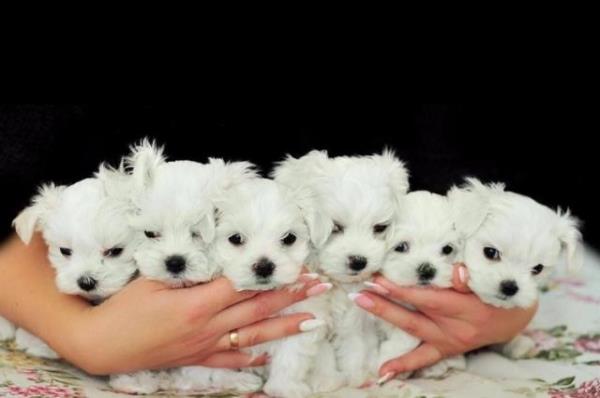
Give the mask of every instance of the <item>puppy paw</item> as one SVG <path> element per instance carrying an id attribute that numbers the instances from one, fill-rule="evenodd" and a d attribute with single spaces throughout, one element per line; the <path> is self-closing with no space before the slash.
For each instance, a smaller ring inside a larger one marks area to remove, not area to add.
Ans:
<path id="1" fill-rule="evenodd" d="M 129 374 L 113 375 L 110 376 L 109 384 L 114 390 L 129 394 L 150 394 L 156 392 L 159 388 L 159 380 L 149 371 L 143 371 L 141 372 L 133 373 Z"/>
<path id="2" fill-rule="evenodd" d="M 260 390 L 263 384 L 263 380 L 259 376 L 249 373 L 239 372 L 235 377 L 225 383 L 222 388 L 229 390 L 233 390 L 239 393 L 250 393 L 255 392 Z"/>
<path id="3" fill-rule="evenodd" d="M 10 340 L 14 338 L 16 329 L 14 325 L 9 321 L 4 318 L 0 317 L 0 341 L 6 340 Z"/>
<path id="4" fill-rule="evenodd" d="M 264 385 L 263 391 L 271 397 L 274 398 L 304 398 L 309 397 L 312 393 L 311 388 L 307 384 L 300 382 L 296 381 L 282 380 L 270 380 Z"/>
<path id="5" fill-rule="evenodd" d="M 338 374 L 328 374 L 320 373 L 318 374 L 313 374 L 310 380 L 310 385 L 314 393 L 325 393 L 334 391 L 340 389 L 344 384 L 344 380 L 342 376 Z"/>
<path id="6" fill-rule="evenodd" d="M 509 342 L 501 346 L 501 350 L 502 354 L 512 359 L 519 359 L 526 358 L 530 352 L 535 348 L 535 344 L 534 340 L 529 337 L 523 335 L 519 335 Z"/>
<path id="7" fill-rule="evenodd" d="M 54 359 L 58 359 L 59 355 L 54 351 L 43 341 L 36 336 L 30 333 L 23 329 L 17 329 L 15 333 L 15 344 L 18 349 L 23 351 L 32 356 L 41 358 Z"/>
<path id="8" fill-rule="evenodd" d="M 437 379 L 442 378 L 448 373 L 449 369 L 447 365 L 445 360 L 442 360 L 437 363 L 428 367 L 422 369 L 418 371 L 418 376 L 424 378 Z"/>

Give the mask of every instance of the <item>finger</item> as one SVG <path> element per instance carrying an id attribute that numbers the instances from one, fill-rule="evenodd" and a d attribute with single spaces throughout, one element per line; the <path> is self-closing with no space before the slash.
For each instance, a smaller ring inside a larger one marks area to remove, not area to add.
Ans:
<path id="1" fill-rule="evenodd" d="M 332 285 L 328 283 L 321 283 L 317 280 L 313 280 L 303 285 L 301 289 L 297 290 L 293 290 L 286 289 L 264 292 L 259 294 L 255 297 L 232 306 L 224 310 L 215 317 L 213 321 L 216 328 L 224 333 L 234 329 L 238 329 L 270 317 L 274 314 L 291 305 L 308 297 L 321 294 L 330 289 Z"/>
<path id="2" fill-rule="evenodd" d="M 431 365 L 442 359 L 441 353 L 432 345 L 426 343 L 421 345 L 414 350 L 398 358 L 386 362 L 379 370 L 379 375 L 383 378 L 391 378 L 390 374 L 395 375 L 404 372 L 414 371 Z"/>
<path id="3" fill-rule="evenodd" d="M 449 289 L 442 289 L 431 287 L 402 287 L 397 285 L 382 277 L 376 277 L 373 282 L 377 283 L 389 291 L 387 296 L 396 300 L 407 303 L 412 305 L 422 312 L 427 313 L 449 315 L 455 315 L 461 313 L 465 308 L 469 301 L 463 295 Z"/>
<path id="4" fill-rule="evenodd" d="M 185 289 L 177 289 L 190 303 L 197 303 L 213 313 L 217 313 L 230 306 L 255 296 L 260 292 L 254 291 L 244 291 L 242 292 L 236 291 L 230 281 L 224 277 L 220 277 L 210 282 Z"/>
<path id="5" fill-rule="evenodd" d="M 324 325 L 324 321 L 314 319 L 314 315 L 307 313 L 298 313 L 264 320 L 237 330 L 239 343 L 239 348 L 245 348 L 299 333 L 303 331 L 313 330 L 315 328 Z M 217 342 L 216 347 L 217 352 L 231 349 L 230 332 L 226 332 Z"/>
<path id="6" fill-rule="evenodd" d="M 360 293 L 349 295 L 349 298 L 354 301 L 357 305 L 369 312 L 389 322 L 411 335 L 426 341 L 439 337 L 440 331 L 437 325 L 423 314 L 409 310 L 378 295 L 364 291 Z"/>
<path id="7" fill-rule="evenodd" d="M 453 268 L 453 276 L 452 281 L 454 290 L 458 291 L 462 293 L 470 293 L 471 289 L 468 287 L 468 283 L 469 277 L 468 271 L 464 264 L 460 263 L 456 263 Z"/>

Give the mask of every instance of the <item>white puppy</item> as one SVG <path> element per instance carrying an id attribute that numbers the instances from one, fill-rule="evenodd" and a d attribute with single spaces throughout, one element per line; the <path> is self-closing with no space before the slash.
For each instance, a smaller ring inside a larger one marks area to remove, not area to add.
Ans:
<path id="1" fill-rule="evenodd" d="M 207 165 L 190 161 L 166 161 L 162 154 L 163 149 L 145 140 L 132 149 L 131 155 L 125 159 L 125 166 L 131 176 L 120 177 L 123 189 L 128 190 L 135 211 L 129 222 L 143 238 L 134 255 L 142 276 L 164 282 L 175 288 L 188 286 L 212 280 L 218 275 L 217 269 L 207 258 L 208 242 L 212 241 L 215 231 L 213 197 L 225 189 L 246 179 L 255 178 L 255 172 L 252 165 L 246 162 L 226 163 L 219 159 L 211 159 Z M 223 369 L 216 369 L 195 366 L 173 369 L 165 372 L 147 371 L 111 376 L 110 385 L 117 390 L 132 393 L 150 393 L 160 390 L 174 390 L 192 392 L 212 389 L 221 390 L 253 391 L 260 388 L 262 381 L 255 375 Z"/>
<path id="2" fill-rule="evenodd" d="M 384 277 L 401 286 L 432 286 L 447 288 L 452 286 L 452 278 L 453 264 L 462 247 L 459 235 L 455 228 L 449 201 L 446 197 L 423 191 L 416 191 L 406 195 L 402 202 L 402 209 L 393 225 L 391 241 L 392 245 L 385 259 L 381 272 Z M 397 327 L 382 320 L 378 322 L 385 336 L 380 346 L 378 365 L 376 371 L 387 361 L 405 354 L 416 348 L 420 343 L 419 339 L 408 334 Z M 450 367 L 465 367 L 463 356 L 458 356 L 449 361 L 441 361 L 437 364 L 421 371 L 423 377 L 438 377 L 444 375 Z M 387 380 L 385 375 L 380 381 Z"/>
<path id="3" fill-rule="evenodd" d="M 217 236 L 212 252 L 215 263 L 222 268 L 225 276 L 240 290 L 268 290 L 286 287 L 297 280 L 309 253 L 309 235 L 298 203 L 299 197 L 286 188 L 269 179 L 256 179 L 233 187 L 217 204 L 218 210 Z M 337 388 L 335 373 L 335 358 L 331 347 L 326 345 L 327 321 L 328 314 L 326 298 L 317 295 L 287 308 L 280 313 L 311 312 L 316 318 L 304 322 L 299 327 L 304 333 L 251 348 L 251 352 L 257 355 L 266 351 L 271 358 L 264 390 L 271 397 L 305 397 L 313 392 L 320 392 Z"/>
<path id="4" fill-rule="evenodd" d="M 311 261 L 313 267 L 328 276 L 335 285 L 330 294 L 330 307 L 333 318 L 333 343 L 336 353 L 338 366 L 347 384 L 360 387 L 368 378 L 377 361 L 378 343 L 375 325 L 375 318 L 349 300 L 360 290 L 364 288 L 363 282 L 368 280 L 381 268 L 386 250 L 386 240 L 389 236 L 389 227 L 395 217 L 400 202 L 408 189 L 408 176 L 403 164 L 389 150 L 380 155 L 356 157 L 345 156 L 329 158 L 325 151 L 313 151 L 298 159 L 289 157 L 274 170 L 275 180 L 287 186 L 308 190 L 312 195 L 309 202 L 303 205 L 315 253 Z"/>
<path id="5" fill-rule="evenodd" d="M 107 194 L 104 184 L 99 179 L 89 178 L 68 186 L 44 185 L 32 201 L 32 205 L 23 210 L 16 218 L 13 223 L 19 236 L 25 243 L 29 243 L 35 231 L 41 231 L 48 248 L 49 261 L 55 270 L 57 287 L 63 293 L 81 296 L 91 301 L 100 301 L 117 292 L 137 274 L 133 255 L 137 242 L 134 231 L 127 226 L 127 208 L 124 202 Z M 16 334 L 16 344 L 30 354 L 43 357 L 58 358 L 56 354 L 39 339 L 19 328 Z"/>
<path id="6" fill-rule="evenodd" d="M 520 307 L 530 307 L 538 298 L 538 281 L 549 273 L 559 260 L 561 253 L 566 252 L 567 264 L 570 269 L 578 269 L 582 263 L 582 244 L 577 220 L 567 212 L 555 211 L 534 201 L 530 198 L 514 193 L 505 191 L 502 184 L 485 185 L 476 179 L 470 178 L 462 188 L 454 187 L 448 193 L 455 215 L 457 229 L 465 240 L 464 254 L 463 259 L 469 271 L 469 286 L 483 301 L 492 305 L 505 308 Z M 521 336 L 504 348 L 504 353 L 513 357 L 521 357 L 533 346 L 531 340 Z"/>

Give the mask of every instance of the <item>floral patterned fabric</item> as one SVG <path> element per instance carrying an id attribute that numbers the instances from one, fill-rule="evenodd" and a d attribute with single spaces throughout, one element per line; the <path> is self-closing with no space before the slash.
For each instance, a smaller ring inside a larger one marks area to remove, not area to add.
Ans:
<path id="1" fill-rule="evenodd" d="M 527 359 L 510 360 L 493 351 L 484 350 L 468 355 L 468 369 L 463 372 L 455 372 L 441 380 L 417 379 L 390 382 L 381 388 L 373 387 L 357 390 L 344 389 L 326 396 L 344 398 L 394 397 L 407 398 L 488 398 L 501 397 L 600 398 L 600 256 L 588 249 L 584 268 L 578 277 L 558 276 L 552 279 L 542 294 L 539 311 L 526 332 L 537 343 Z M 91 377 L 61 361 L 44 360 L 30 357 L 14 349 L 13 342 L 0 343 L 0 398 L 56 398 L 86 397 L 111 398 L 128 396 L 111 391 L 105 379 Z M 174 396 L 164 393 L 153 397 Z"/>

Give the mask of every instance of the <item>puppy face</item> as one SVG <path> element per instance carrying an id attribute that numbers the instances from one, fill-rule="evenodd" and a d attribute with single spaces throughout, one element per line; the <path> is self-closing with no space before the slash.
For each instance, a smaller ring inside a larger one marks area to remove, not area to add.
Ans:
<path id="1" fill-rule="evenodd" d="M 383 263 L 382 272 L 384 276 L 397 284 L 406 286 L 421 285 L 433 285 L 441 287 L 451 287 L 453 264 L 462 245 L 455 229 L 450 205 L 446 197 L 422 191 L 408 193 L 402 203 L 402 209 L 392 231 L 391 241 L 391 247 Z"/>
<path id="2" fill-rule="evenodd" d="M 452 189 L 449 194 L 453 209 L 456 213 L 457 227 L 465 236 L 464 260 L 469 270 L 470 280 L 469 287 L 486 302 L 501 307 L 528 307 L 537 299 L 537 286 L 540 278 L 544 278 L 559 261 L 561 253 L 566 253 L 569 267 L 574 269 L 582 264 L 582 252 L 581 235 L 577 228 L 577 221 L 567 213 L 555 212 L 527 197 L 513 193 L 504 191 L 504 187 L 499 185 L 486 186 L 474 179 L 470 179 L 465 187 Z"/>
<path id="3" fill-rule="evenodd" d="M 222 267 L 223 273 L 239 290 L 269 290 L 296 282 L 309 251 L 308 246 L 308 231 L 295 198 L 290 191 L 271 180 L 263 179 L 256 179 L 233 187 L 218 203 L 218 218 L 217 235 L 212 252 L 215 264 Z"/>
<path id="4" fill-rule="evenodd" d="M 386 249 L 386 240 L 399 201 L 408 188 L 407 175 L 402 163 L 389 152 L 379 155 L 360 157 L 346 157 L 328 158 L 326 153 L 314 151 L 299 159 L 288 158 L 274 171 L 275 179 L 291 187 L 299 187 L 309 192 L 302 205 L 315 249 L 320 270 L 335 280 L 347 283 L 365 280 L 381 268 Z"/>
<path id="5" fill-rule="evenodd" d="M 211 159 L 208 164 L 185 161 L 166 162 L 162 155 L 162 149 L 145 141 L 137 147 L 133 148 L 132 154 L 125 162 L 131 171 L 132 181 L 137 190 L 134 194 L 134 204 L 137 209 L 136 215 L 131 219 L 131 223 L 144 237 L 135 254 L 141 274 L 149 278 L 165 282 L 175 287 L 185 286 L 208 281 L 214 278 L 216 269 L 208 260 L 207 255 L 208 245 L 214 236 L 214 207 L 211 201 L 218 191 L 237 180 L 253 176 L 250 164 L 244 163 L 225 164 L 222 160 Z"/>
<path id="6" fill-rule="evenodd" d="M 96 179 L 87 179 L 67 187 L 45 186 L 34 200 L 34 204 L 22 212 L 14 221 L 18 234 L 25 242 L 29 242 L 34 230 L 41 230 L 49 249 L 49 259 L 56 271 L 56 282 L 59 290 L 65 293 L 79 295 L 91 300 L 103 299 L 117 292 L 135 276 L 137 271 L 133 255 L 138 242 L 133 231 L 127 224 L 127 208 L 122 202 L 107 196 L 102 183 Z"/>

